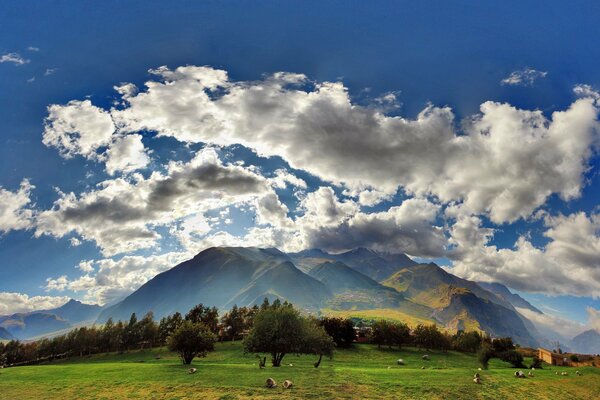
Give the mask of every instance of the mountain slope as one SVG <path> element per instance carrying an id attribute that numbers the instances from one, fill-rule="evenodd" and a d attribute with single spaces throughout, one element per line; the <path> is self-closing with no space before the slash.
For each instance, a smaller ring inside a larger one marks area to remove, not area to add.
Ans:
<path id="1" fill-rule="evenodd" d="M 99 317 L 99 321 L 105 321 L 108 317 L 125 320 L 134 312 L 140 315 L 152 310 L 157 318 L 178 311 L 185 313 L 192 307 L 199 303 L 225 309 L 234 304 L 242 306 L 260 303 L 264 297 L 276 297 L 288 300 L 302 308 L 316 310 L 331 293 L 322 283 L 298 270 L 290 261 L 288 256 L 275 249 L 266 249 L 223 247 L 204 250 L 192 259 L 184 262 L 158 275 L 149 281 L 121 302 L 103 311 Z"/>
<path id="2" fill-rule="evenodd" d="M 14 339 L 14 337 L 9 331 L 2 327 L 0 327 L 0 340 L 10 340 Z"/>
<path id="3" fill-rule="evenodd" d="M 55 315 L 41 312 L 34 312 L 32 313 L 19 313 L 0 317 L 0 327 L 4 328 L 13 336 L 20 339 L 26 339 L 37 336 L 43 335 L 47 333 L 67 328 L 71 326 L 68 321 L 62 319 Z"/>
<path id="4" fill-rule="evenodd" d="M 572 344 L 573 350 L 580 353 L 589 354 L 600 354 L 600 333 L 593 329 L 590 329 L 576 336 L 572 340 Z"/>
<path id="5" fill-rule="evenodd" d="M 42 311 L 39 312 L 50 314 L 53 314 L 64 320 L 65 320 L 72 324 L 87 321 L 92 321 L 96 319 L 102 310 L 101 306 L 93 304 L 85 304 L 79 301 L 71 299 L 66 303 L 58 308 Z"/>
<path id="6" fill-rule="evenodd" d="M 359 272 L 377 281 L 381 281 L 387 278 L 403 267 L 418 264 L 403 254 L 399 255 L 386 255 L 387 259 L 376 252 L 372 250 L 364 248 L 358 248 L 344 253 L 333 255 L 334 259 L 342 262 Z"/>
<path id="7" fill-rule="evenodd" d="M 527 301 L 517 294 L 512 293 L 507 287 L 499 283 L 493 282 L 494 283 L 481 282 L 477 282 L 478 285 L 487 290 L 497 295 L 503 299 L 507 301 L 517 308 L 524 308 L 530 310 L 539 314 L 543 314 L 542 312 Z"/>

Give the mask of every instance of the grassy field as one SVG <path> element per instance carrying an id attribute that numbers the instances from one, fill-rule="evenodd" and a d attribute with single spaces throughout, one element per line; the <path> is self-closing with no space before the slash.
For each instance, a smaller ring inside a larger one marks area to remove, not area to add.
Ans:
<path id="1" fill-rule="evenodd" d="M 472 378 L 478 367 L 475 356 L 452 352 L 446 353 L 430 352 L 430 361 L 422 361 L 423 351 L 411 348 L 399 350 L 378 349 L 370 345 L 357 345 L 354 349 L 338 351 L 333 360 L 325 359 L 319 369 L 312 367 L 315 357 L 287 355 L 284 359 L 285 366 L 260 370 L 253 355 L 243 355 L 241 343 L 222 343 L 217 345 L 217 350 L 204 359 L 196 359 L 192 366 L 198 368 L 197 374 L 187 375 L 187 366 L 182 365 L 177 357 L 163 349 L 130 352 L 122 355 L 105 354 L 59 361 L 44 365 L 0 369 L 0 399 L 247 399 L 251 398 L 346 399 L 501 399 L 558 399 L 596 399 L 600 391 L 600 369 L 581 368 L 582 376 L 576 376 L 573 368 L 549 368 L 535 371 L 535 378 L 518 379 L 513 377 L 514 370 L 501 361 L 493 360 L 488 371 L 481 371 L 482 381 L 480 385 L 473 383 Z M 264 381 L 272 376 L 278 383 L 290 378 L 295 386 L 290 390 L 284 390 L 280 385 L 274 389 L 264 389 Z M 555 376 L 555 371 L 569 371 L 569 376 Z M 396 366 L 397 358 L 404 358 L 405 366 Z M 155 360 L 155 354 L 161 354 L 161 360 Z"/>

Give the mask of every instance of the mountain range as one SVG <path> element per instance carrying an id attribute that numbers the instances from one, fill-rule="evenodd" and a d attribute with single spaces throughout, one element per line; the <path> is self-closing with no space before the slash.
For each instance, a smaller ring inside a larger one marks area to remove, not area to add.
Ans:
<path id="1" fill-rule="evenodd" d="M 366 248 L 359 248 L 337 254 L 331 254 L 319 249 L 313 249 L 287 254 L 275 248 L 212 247 L 154 277 L 121 301 L 104 308 L 72 300 L 58 308 L 0 317 L 0 329 L 4 328 L 9 335 L 19 338 L 29 338 L 91 322 L 103 323 L 110 318 L 114 320 L 127 320 L 134 311 L 140 317 L 151 310 L 157 319 L 177 311 L 184 313 L 198 303 L 226 310 L 234 305 L 245 306 L 262 303 L 264 298 L 286 300 L 306 311 L 317 315 L 340 312 L 350 315 L 356 311 L 376 318 L 391 312 L 414 321 L 435 323 L 450 330 L 480 330 L 497 337 L 510 336 L 518 343 L 525 346 L 536 346 L 550 343 L 531 321 L 516 310 L 525 309 L 542 315 L 541 311 L 503 285 L 496 283 L 474 282 L 453 275 L 450 270 L 431 263 L 417 263 L 405 254 L 380 253 Z M 600 352 L 596 330 L 577 336 L 575 349 L 588 352 Z"/>
<path id="2" fill-rule="evenodd" d="M 17 313 L 0 317 L 0 329 L 4 330 L 10 334 L 11 338 L 27 339 L 66 329 L 88 322 L 94 322 L 103 308 L 97 305 L 93 305 L 85 304 L 73 299 L 72 299 L 58 308 L 45 310 L 34 311 L 26 313 Z"/>

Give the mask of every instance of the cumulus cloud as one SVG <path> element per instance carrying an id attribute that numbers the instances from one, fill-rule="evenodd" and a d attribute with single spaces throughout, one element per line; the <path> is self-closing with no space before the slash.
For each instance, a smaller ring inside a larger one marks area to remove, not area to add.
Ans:
<path id="1" fill-rule="evenodd" d="M 246 168 L 240 166 L 222 163 L 214 149 L 207 148 L 198 152 L 189 163 L 171 162 L 164 174 L 156 171 L 147 178 L 135 173 L 130 177 L 122 177 L 100 183 L 97 189 L 77 195 L 73 193 L 63 193 L 50 210 L 40 212 L 38 216 L 35 235 L 40 236 L 44 234 L 59 237 L 75 232 L 86 240 L 95 241 L 106 256 L 154 246 L 160 237 L 155 228 L 159 226 L 169 226 L 181 218 L 236 203 L 248 201 L 270 190 L 265 178 Z"/>
<path id="2" fill-rule="evenodd" d="M 58 307 L 66 303 L 69 299 L 68 297 L 60 296 L 29 296 L 26 294 L 11 292 L 0 292 L 0 315 L 5 315 L 15 313 L 28 312 L 36 310 L 50 309 Z"/>
<path id="3" fill-rule="evenodd" d="M 388 195 L 402 187 L 411 195 L 433 195 L 443 202 L 461 202 L 473 213 L 488 213 L 495 223 L 510 222 L 529 215 L 555 192 L 566 200 L 579 196 L 585 171 L 598 139 L 597 104 L 594 98 L 588 97 L 577 100 L 567 110 L 554 112 L 549 120 L 539 111 L 520 110 L 508 104 L 489 102 L 481 104 L 480 113 L 466 120 L 463 131 L 456 130 L 451 108 L 428 106 L 414 119 L 388 116 L 375 107 L 363 107 L 352 103 L 346 87 L 340 83 L 312 83 L 304 75 L 279 73 L 254 82 L 235 82 L 228 79 L 226 72 L 204 67 L 187 66 L 172 71 L 164 67 L 154 71 L 161 79 L 147 82 L 145 91 L 124 95 L 125 107 L 109 111 L 121 132 L 155 131 L 161 136 L 170 136 L 186 143 L 201 142 L 219 145 L 242 144 L 265 156 L 281 156 L 294 168 L 305 170 L 326 181 L 344 185 L 356 192 L 372 189 Z M 362 196 L 365 204 L 375 204 L 376 198 L 367 192 Z"/>
<path id="4" fill-rule="evenodd" d="M 106 170 L 109 175 L 113 175 L 119 171 L 126 173 L 144 168 L 150 163 L 150 159 L 144 146 L 141 135 L 134 134 L 117 138 L 111 143 L 106 153 L 106 159 L 105 164 Z"/>
<path id="5" fill-rule="evenodd" d="M 56 147 L 63 157 L 68 158 L 78 155 L 93 159 L 96 155 L 96 149 L 109 144 L 115 127 L 109 113 L 93 105 L 90 100 L 79 101 L 74 100 L 65 105 L 52 105 L 48 107 L 48 116 L 45 123 L 45 129 L 43 135 L 43 142 L 47 147 Z"/>
<path id="6" fill-rule="evenodd" d="M 164 271 L 189 258 L 187 253 L 170 252 L 164 254 L 145 257 L 141 256 L 126 256 L 119 259 L 103 259 L 87 262 L 83 269 L 79 266 L 86 274 L 78 278 L 70 280 L 65 276 L 47 280 L 46 291 L 59 291 L 69 290 L 77 292 L 84 292 L 86 300 L 103 304 L 109 303 L 118 300 L 134 291 L 157 274 Z"/>
<path id="7" fill-rule="evenodd" d="M 0 186 L 0 234 L 4 234 L 14 230 L 28 229 L 32 227 L 34 211 L 28 207 L 31 202 L 30 196 L 32 191 L 35 187 L 25 178 L 21 183 L 19 189 L 15 193 L 5 189 Z"/>
<path id="8" fill-rule="evenodd" d="M 532 68 L 525 68 L 521 70 L 513 71 L 508 77 L 504 78 L 501 82 L 502 85 L 521 86 L 532 86 L 536 80 L 544 78 L 547 76 L 547 72 L 541 71 L 536 70 Z"/>
<path id="9" fill-rule="evenodd" d="M 482 281 L 497 281 L 519 290 L 552 294 L 567 294 L 598 297 L 600 293 L 600 215 L 596 214 L 588 216 L 583 211 L 566 216 L 545 217 L 546 230 L 544 234 L 550 241 L 542 248 L 535 247 L 526 236 L 519 237 L 512 249 L 504 248 L 500 249 L 490 243 L 494 233 L 492 229 L 483 227 L 480 218 L 475 216 L 459 216 L 452 228 L 450 241 L 454 247 L 450 254 L 455 261 L 451 272 L 468 279 Z"/>
<path id="10" fill-rule="evenodd" d="M 12 53 L 8 53 L 1 55 L 0 56 L 0 63 L 10 63 L 14 64 L 18 66 L 26 64 L 30 62 L 30 60 L 24 58 L 19 54 L 15 52 L 10 52 Z"/>

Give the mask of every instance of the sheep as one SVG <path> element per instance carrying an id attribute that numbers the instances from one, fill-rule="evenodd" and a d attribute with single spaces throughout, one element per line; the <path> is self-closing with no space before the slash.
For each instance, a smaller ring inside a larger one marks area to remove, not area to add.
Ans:
<path id="1" fill-rule="evenodd" d="M 421 369 L 425 369 L 427 367 L 423 366 L 422 365 Z"/>
<path id="2" fill-rule="evenodd" d="M 478 368 L 478 371 L 482 371 L 482 368 Z"/>
<path id="3" fill-rule="evenodd" d="M 277 386 L 276 381 L 272 378 L 268 378 L 266 381 L 266 387 L 269 388 L 275 388 Z"/>
<path id="4" fill-rule="evenodd" d="M 556 370 L 555 375 L 559 375 L 559 372 L 557 371 Z"/>
<path id="5" fill-rule="evenodd" d="M 480 374 L 479 373 L 475 373 L 474 376 L 474 378 L 480 378 Z"/>
<path id="6" fill-rule="evenodd" d="M 568 376 L 568 372 L 561 372 L 561 375 L 564 376 Z"/>
<path id="7" fill-rule="evenodd" d="M 397 361 L 397 365 L 405 365 L 404 360 L 402 359 L 398 359 Z"/>
<path id="8" fill-rule="evenodd" d="M 525 374 L 521 371 L 515 371 L 514 376 L 518 378 L 525 378 Z"/>
<path id="9" fill-rule="evenodd" d="M 583 375 L 579 372 L 581 371 L 576 371 L 576 375 L 580 376 Z"/>
<path id="10" fill-rule="evenodd" d="M 191 368 L 188 370 L 188 374 L 193 374 L 197 372 L 197 369 L 195 368 Z"/>
<path id="11" fill-rule="evenodd" d="M 293 367 L 293 364 L 291 363 L 289 363 L 288 366 Z"/>
<path id="12" fill-rule="evenodd" d="M 289 380 L 285 380 L 283 384 L 283 387 L 286 389 L 290 389 L 293 385 L 293 383 Z"/>
<path id="13" fill-rule="evenodd" d="M 473 380 L 474 383 L 479 384 L 480 384 L 480 379 L 479 377 L 475 377 Z"/>
<path id="14" fill-rule="evenodd" d="M 423 355 L 422 358 L 424 360 L 430 360 L 429 355 Z"/>
<path id="15" fill-rule="evenodd" d="M 533 372 L 529 371 L 528 374 L 529 377 L 533 377 L 534 376 Z"/>

